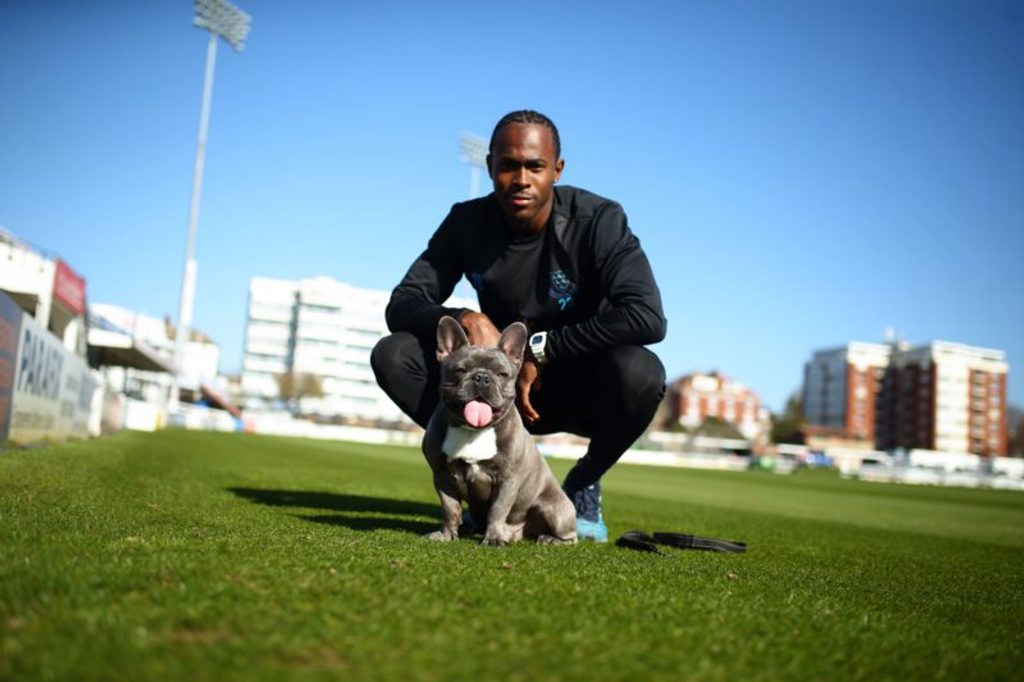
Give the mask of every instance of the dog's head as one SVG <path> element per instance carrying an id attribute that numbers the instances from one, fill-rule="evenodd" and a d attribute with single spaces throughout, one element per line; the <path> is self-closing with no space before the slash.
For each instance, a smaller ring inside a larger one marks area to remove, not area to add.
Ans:
<path id="1" fill-rule="evenodd" d="M 439 322 L 437 333 L 437 356 L 441 370 L 440 394 L 447 412 L 449 424 L 474 428 L 485 428 L 499 421 L 515 408 L 516 381 L 523 359 L 528 331 L 523 323 L 515 322 L 504 330 L 496 347 L 487 348 L 470 345 L 464 330 L 455 319 L 445 316 Z"/>

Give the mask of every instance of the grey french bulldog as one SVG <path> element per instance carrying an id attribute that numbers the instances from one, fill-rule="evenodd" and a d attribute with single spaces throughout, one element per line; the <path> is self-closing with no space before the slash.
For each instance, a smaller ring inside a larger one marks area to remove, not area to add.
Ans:
<path id="1" fill-rule="evenodd" d="M 433 472 L 434 484 L 442 504 L 443 527 L 425 537 L 446 542 L 458 538 L 463 501 L 467 502 L 471 515 L 477 523 L 487 522 L 482 544 L 501 545 L 527 538 L 546 544 L 576 543 L 576 510 L 557 482 L 524 425 L 515 404 L 517 375 L 522 364 L 528 332 L 524 324 L 517 322 L 504 329 L 496 348 L 471 346 L 459 322 L 447 315 L 440 320 L 437 331 L 437 357 L 441 367 L 440 401 L 427 427 L 421 448 Z"/>

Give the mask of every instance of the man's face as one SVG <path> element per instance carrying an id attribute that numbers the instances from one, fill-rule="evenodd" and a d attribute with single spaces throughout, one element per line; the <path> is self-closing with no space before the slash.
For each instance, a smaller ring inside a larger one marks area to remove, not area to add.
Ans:
<path id="1" fill-rule="evenodd" d="M 488 171 L 494 185 L 495 196 L 510 228 L 519 233 L 533 234 L 543 229 L 551 213 L 553 202 L 553 185 L 560 177 L 564 164 L 563 160 L 557 158 L 553 136 L 550 130 L 543 125 L 511 123 L 500 129 L 495 139 L 492 151 L 488 156 Z"/>

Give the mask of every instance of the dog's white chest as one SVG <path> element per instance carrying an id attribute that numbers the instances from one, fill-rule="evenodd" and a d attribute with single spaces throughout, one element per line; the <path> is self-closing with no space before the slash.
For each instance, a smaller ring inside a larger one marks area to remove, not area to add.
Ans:
<path id="1" fill-rule="evenodd" d="M 491 459 L 497 454 L 497 447 L 495 429 L 491 427 L 480 430 L 449 426 L 441 448 L 449 461 L 461 459 L 469 463 L 473 463 Z"/>

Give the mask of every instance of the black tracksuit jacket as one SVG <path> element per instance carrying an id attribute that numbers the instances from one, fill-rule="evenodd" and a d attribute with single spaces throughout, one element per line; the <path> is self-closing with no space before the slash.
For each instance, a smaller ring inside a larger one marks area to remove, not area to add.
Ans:
<path id="1" fill-rule="evenodd" d="M 628 225 L 624 210 L 616 203 L 581 189 L 560 185 L 555 187 L 553 211 L 546 228 L 536 235 L 524 238 L 510 232 L 493 195 L 454 205 L 422 253 L 393 292 L 385 314 L 389 330 L 412 332 L 422 339 L 433 339 L 441 315 L 457 316 L 462 310 L 441 306 L 464 275 L 476 291 L 481 310 L 500 329 L 515 321 L 525 322 L 530 331 L 548 331 L 546 351 L 550 361 L 583 357 L 617 345 L 644 345 L 662 340 L 667 332 L 661 299 L 648 259 Z"/>

